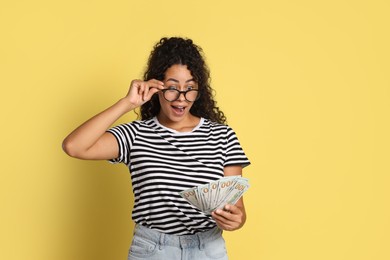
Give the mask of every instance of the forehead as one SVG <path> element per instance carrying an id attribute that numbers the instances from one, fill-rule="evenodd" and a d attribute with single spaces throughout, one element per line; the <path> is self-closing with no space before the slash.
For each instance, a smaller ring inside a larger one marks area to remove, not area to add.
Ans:
<path id="1" fill-rule="evenodd" d="M 165 73 L 165 79 L 166 81 L 171 80 L 169 81 L 185 82 L 194 81 L 194 79 L 192 75 L 190 70 L 188 69 L 186 65 L 176 64 L 168 68 Z"/>

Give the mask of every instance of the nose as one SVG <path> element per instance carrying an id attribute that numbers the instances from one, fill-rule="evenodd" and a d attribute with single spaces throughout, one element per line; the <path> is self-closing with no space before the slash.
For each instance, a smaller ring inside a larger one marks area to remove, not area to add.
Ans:
<path id="1" fill-rule="evenodd" d="M 185 101 L 186 100 L 185 97 L 186 92 L 180 92 L 178 97 L 177 100 L 181 101 Z"/>

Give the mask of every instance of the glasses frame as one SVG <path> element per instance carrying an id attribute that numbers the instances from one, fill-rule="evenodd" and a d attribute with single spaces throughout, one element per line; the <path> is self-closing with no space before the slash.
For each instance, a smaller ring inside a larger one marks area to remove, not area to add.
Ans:
<path id="1" fill-rule="evenodd" d="M 179 99 L 181 95 L 182 94 L 183 94 L 186 101 L 189 102 L 194 102 L 198 100 L 200 96 L 199 91 L 198 89 L 190 89 L 185 91 L 181 91 L 176 89 L 164 89 L 160 91 L 164 94 L 163 95 L 164 99 L 169 102 L 173 102 Z M 165 93 L 168 91 L 174 91 L 178 92 L 177 98 L 173 100 L 169 100 L 165 97 Z M 193 101 L 188 100 L 186 96 L 189 91 L 196 91 L 197 93 L 196 99 Z"/>

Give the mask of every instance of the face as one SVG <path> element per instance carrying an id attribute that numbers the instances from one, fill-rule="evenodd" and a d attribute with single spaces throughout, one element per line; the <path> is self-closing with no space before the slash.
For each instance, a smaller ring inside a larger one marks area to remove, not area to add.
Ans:
<path id="1" fill-rule="evenodd" d="M 186 65 L 181 65 L 177 64 L 170 67 L 165 73 L 164 84 L 164 88 L 169 90 L 165 92 L 165 98 L 164 97 L 164 93 L 160 91 L 159 94 L 159 100 L 161 107 L 158 117 L 159 121 L 162 123 L 170 124 L 175 123 L 187 123 L 192 120 L 195 117 L 191 115 L 189 111 L 193 104 L 194 103 L 185 99 L 184 93 L 180 93 L 178 99 L 173 101 L 167 101 L 166 99 L 171 100 L 175 99 L 175 93 L 178 94 L 174 90 L 184 91 L 198 89 L 198 86 Z M 186 95 L 187 99 L 192 100 L 194 99 L 193 93 L 197 94 L 194 90 L 193 92 L 187 92 Z"/>

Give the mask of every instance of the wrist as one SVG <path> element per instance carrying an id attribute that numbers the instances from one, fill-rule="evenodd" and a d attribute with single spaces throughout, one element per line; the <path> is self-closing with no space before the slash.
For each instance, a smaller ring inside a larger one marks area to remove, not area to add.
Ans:
<path id="1" fill-rule="evenodd" d="M 120 108 L 123 112 L 123 114 L 124 114 L 133 110 L 137 107 L 135 105 L 130 102 L 126 98 L 122 98 L 115 104 L 120 107 Z"/>

